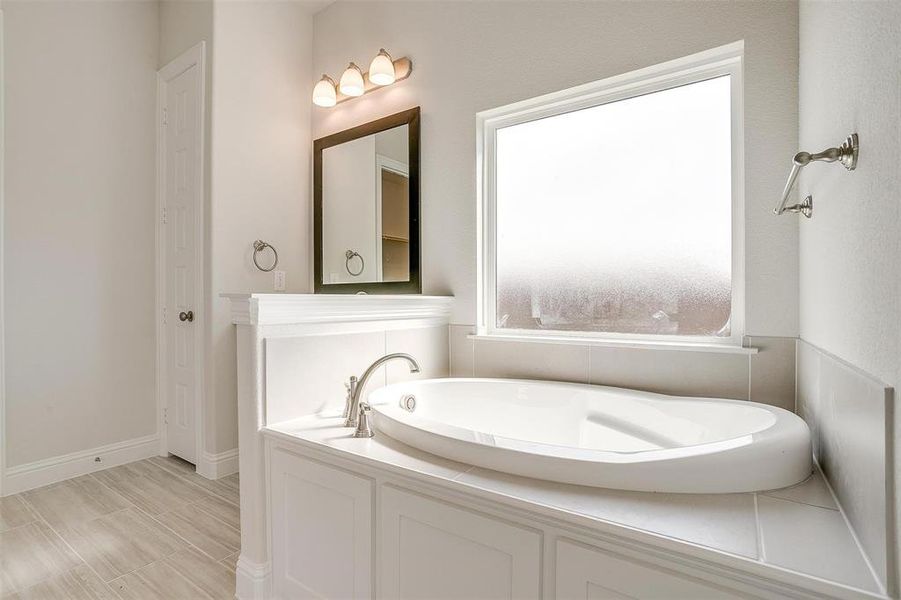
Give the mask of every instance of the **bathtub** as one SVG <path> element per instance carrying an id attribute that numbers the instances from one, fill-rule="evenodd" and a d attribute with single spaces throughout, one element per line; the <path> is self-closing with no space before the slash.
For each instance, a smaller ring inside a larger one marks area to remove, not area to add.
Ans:
<path id="1" fill-rule="evenodd" d="M 810 433 L 805 422 L 790 411 L 753 402 L 709 398 L 679 397 L 603 386 L 537 381 L 494 379 L 433 379 L 389 385 L 368 395 L 376 435 L 386 435 L 427 452 L 472 465 L 523 476 L 564 483 L 637 491 L 692 493 L 748 492 L 786 487 L 804 481 L 812 472 Z"/>

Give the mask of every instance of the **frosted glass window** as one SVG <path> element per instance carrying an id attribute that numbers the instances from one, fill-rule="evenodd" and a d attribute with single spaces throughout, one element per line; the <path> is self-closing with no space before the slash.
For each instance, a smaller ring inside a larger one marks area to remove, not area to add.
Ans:
<path id="1" fill-rule="evenodd" d="M 690 336 L 729 337 L 732 299 L 732 162 L 730 74 L 497 129 L 495 141 L 496 329 L 577 331 Z"/>

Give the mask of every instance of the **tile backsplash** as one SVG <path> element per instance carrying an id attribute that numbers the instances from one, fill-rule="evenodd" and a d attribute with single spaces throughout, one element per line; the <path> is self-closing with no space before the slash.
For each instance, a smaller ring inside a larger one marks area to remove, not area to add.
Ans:
<path id="1" fill-rule="evenodd" d="M 807 422 L 811 430 L 815 455 L 872 565 L 877 576 L 888 589 L 894 589 L 894 545 L 892 441 L 893 389 L 871 376 L 803 340 L 797 342 L 797 411 Z"/>
<path id="2" fill-rule="evenodd" d="M 370 391 L 384 385 L 410 379 L 447 377 L 448 373 L 448 328 L 440 326 L 398 328 L 367 331 L 350 331 L 337 333 L 308 334 L 286 337 L 274 337 L 265 339 L 266 397 L 266 423 L 271 424 L 323 411 L 340 411 L 344 406 L 346 395 L 344 384 L 352 374 L 358 376 L 374 361 L 382 355 L 393 352 L 409 352 L 419 361 L 422 371 L 414 376 L 406 364 L 395 362 L 382 366 L 371 378 L 366 389 Z"/>
<path id="3" fill-rule="evenodd" d="M 589 354 L 584 346 L 508 341 L 495 341 L 475 340 L 474 349 L 474 377 L 495 377 L 550 380 L 586 383 L 589 379 Z"/>
<path id="4" fill-rule="evenodd" d="M 749 398 L 753 401 L 774 405 L 794 412 L 796 408 L 795 380 L 796 376 L 795 346 L 796 338 L 750 336 L 749 345 L 759 349 L 758 353 L 752 356 L 749 362 Z"/>
<path id="5" fill-rule="evenodd" d="M 594 346 L 588 348 L 591 364 L 589 383 L 645 390 L 653 392 L 686 396 L 719 397 L 745 400 L 749 399 L 749 357 L 753 355 L 659 350 L 652 349 L 617 348 Z"/>
<path id="6" fill-rule="evenodd" d="M 720 397 L 755 401 L 795 410 L 795 339 L 778 337 L 749 337 L 750 345 L 761 349 L 757 354 L 733 354 L 592 346 L 587 345 L 475 340 L 468 337 L 476 329 L 471 325 L 450 325 L 450 372 L 453 377 L 500 377 L 557 380 L 623 387 L 677 395 Z"/>

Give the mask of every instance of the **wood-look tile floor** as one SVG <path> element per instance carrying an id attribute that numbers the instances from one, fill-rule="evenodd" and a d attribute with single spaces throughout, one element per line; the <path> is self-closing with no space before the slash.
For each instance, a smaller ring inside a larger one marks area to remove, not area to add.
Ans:
<path id="1" fill-rule="evenodd" d="M 240 544 L 238 474 L 212 482 L 196 474 L 192 465 L 174 457 L 150 459 L 113 468 L 0 499 L 0 600 L 230 600 L 234 598 L 236 561 Z"/>

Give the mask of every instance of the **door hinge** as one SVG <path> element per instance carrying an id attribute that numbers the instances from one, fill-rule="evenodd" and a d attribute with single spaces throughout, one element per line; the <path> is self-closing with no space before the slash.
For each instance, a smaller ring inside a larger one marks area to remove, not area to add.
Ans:
<path id="1" fill-rule="evenodd" d="M 163 410 L 163 416 L 164 424 L 167 425 L 168 425 L 168 410 L 169 409 L 165 408 Z"/>
<path id="2" fill-rule="evenodd" d="M 162 112 L 162 125 L 168 125 L 168 109 L 167 107 L 163 107 Z"/>
<path id="3" fill-rule="evenodd" d="M 167 318 L 168 316 L 167 307 L 163 307 L 162 310 L 162 322 L 164 325 L 167 324 Z"/>
<path id="4" fill-rule="evenodd" d="M 167 224 L 168 222 L 168 212 L 167 207 L 163 207 L 161 210 L 161 220 L 162 224 Z"/>

